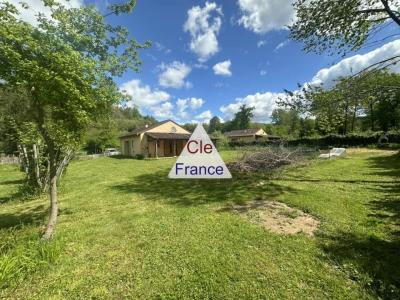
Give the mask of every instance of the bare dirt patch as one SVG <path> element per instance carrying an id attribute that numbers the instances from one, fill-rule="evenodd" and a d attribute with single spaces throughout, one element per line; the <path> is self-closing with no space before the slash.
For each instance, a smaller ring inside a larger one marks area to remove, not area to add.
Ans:
<path id="1" fill-rule="evenodd" d="M 260 225 L 272 232 L 282 234 L 295 234 L 302 233 L 309 236 L 313 236 L 319 225 L 319 221 L 314 217 L 298 209 L 290 207 L 283 203 L 275 201 L 270 201 L 259 200 L 243 205 L 234 205 L 226 209 L 227 210 L 233 211 L 252 222 Z"/>

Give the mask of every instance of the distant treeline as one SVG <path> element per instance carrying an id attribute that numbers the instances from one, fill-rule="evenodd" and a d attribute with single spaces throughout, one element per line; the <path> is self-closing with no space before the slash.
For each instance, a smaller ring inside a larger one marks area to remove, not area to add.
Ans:
<path id="1" fill-rule="evenodd" d="M 137 128 L 156 123 L 157 121 L 153 116 L 143 116 L 139 111 L 137 107 L 122 107 L 116 106 L 109 117 L 98 121 L 92 124 L 87 132 L 83 146 L 84 149 L 90 154 L 103 152 L 105 148 L 112 147 L 119 147 L 120 143 L 118 137 L 123 134 Z"/>

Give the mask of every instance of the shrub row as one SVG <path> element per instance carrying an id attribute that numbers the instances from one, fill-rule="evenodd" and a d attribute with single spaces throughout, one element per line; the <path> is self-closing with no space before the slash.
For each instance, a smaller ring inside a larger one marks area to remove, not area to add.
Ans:
<path id="1" fill-rule="evenodd" d="M 359 134 L 353 133 L 345 135 L 332 134 L 324 136 L 318 137 L 308 137 L 292 140 L 260 140 L 252 142 L 245 142 L 241 141 L 231 142 L 228 144 L 232 147 L 252 146 L 266 146 L 273 145 L 278 143 L 282 143 L 289 146 L 293 146 L 304 145 L 312 147 L 318 147 L 322 148 L 329 147 L 340 147 L 359 146 L 378 145 L 380 137 L 385 134 L 382 132 L 376 132 L 369 134 Z M 386 133 L 386 137 L 388 138 L 388 142 L 398 144 L 400 143 L 400 132 L 396 131 L 397 132 L 390 132 Z"/>

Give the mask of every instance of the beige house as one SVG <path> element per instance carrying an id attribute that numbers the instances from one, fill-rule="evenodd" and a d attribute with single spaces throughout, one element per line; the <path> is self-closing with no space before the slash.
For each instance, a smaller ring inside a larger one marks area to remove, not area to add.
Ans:
<path id="1" fill-rule="evenodd" d="M 120 137 L 121 149 L 121 154 L 128 156 L 142 155 L 145 157 L 155 158 L 162 157 L 172 157 L 180 154 L 190 137 L 191 133 L 172 120 L 166 120 L 155 124 L 136 129 Z"/>
<path id="2" fill-rule="evenodd" d="M 242 141 L 248 142 L 255 141 L 259 139 L 267 136 L 267 133 L 262 129 L 247 129 L 243 130 L 237 130 L 226 132 L 223 134 L 228 138 L 229 142 Z"/>

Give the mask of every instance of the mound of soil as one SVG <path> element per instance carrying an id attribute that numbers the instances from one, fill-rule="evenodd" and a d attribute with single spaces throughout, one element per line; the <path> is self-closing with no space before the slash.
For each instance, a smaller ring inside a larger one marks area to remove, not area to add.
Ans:
<path id="1" fill-rule="evenodd" d="M 289 207 L 289 206 L 283 203 L 275 201 L 269 201 L 257 200 L 249 204 L 241 205 L 233 205 L 230 209 L 238 213 L 245 218 L 254 223 L 259 224 L 272 232 L 282 234 L 293 234 L 302 233 L 309 236 L 313 236 L 319 225 L 319 221 L 312 216 L 298 209 Z"/>

